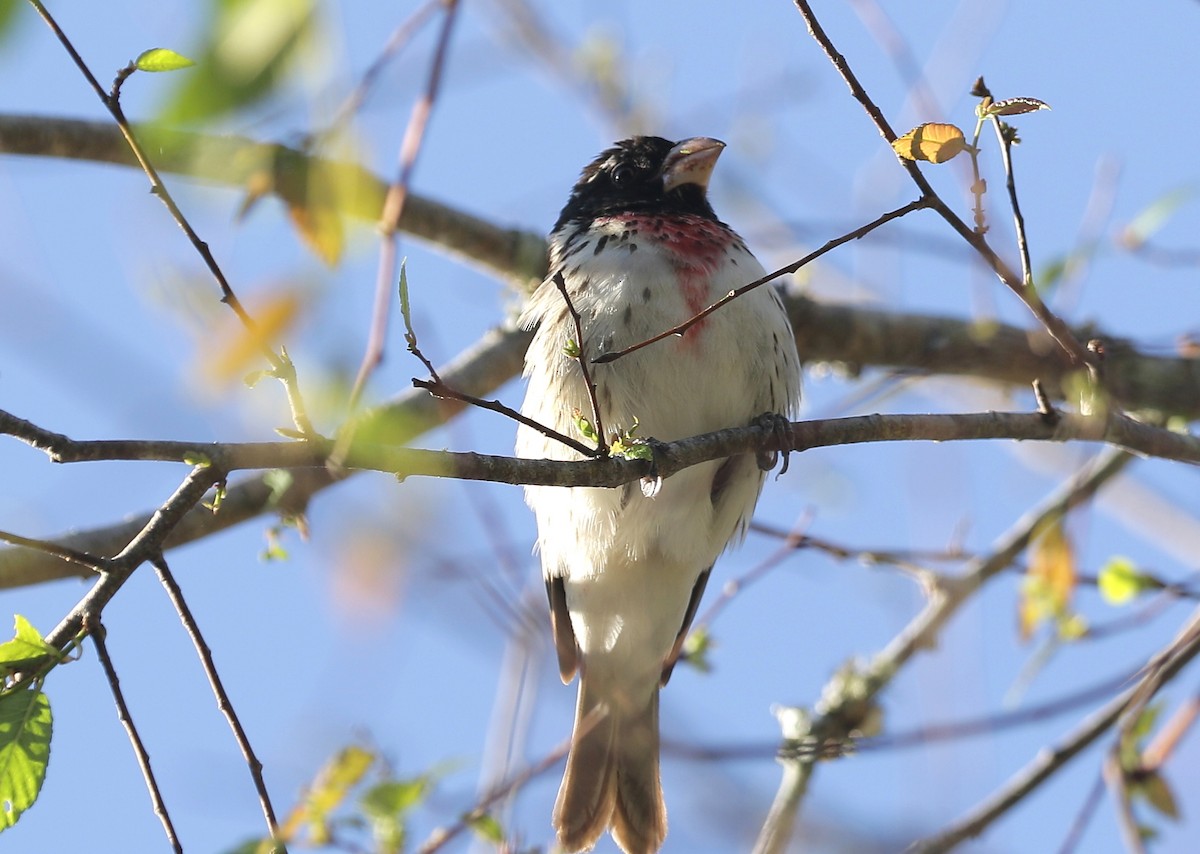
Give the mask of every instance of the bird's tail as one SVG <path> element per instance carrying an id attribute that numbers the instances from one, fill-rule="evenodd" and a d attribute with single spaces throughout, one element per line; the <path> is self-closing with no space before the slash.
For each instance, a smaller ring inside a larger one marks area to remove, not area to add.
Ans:
<path id="1" fill-rule="evenodd" d="M 660 849 L 668 828 L 659 772 L 658 690 L 656 686 L 648 702 L 633 710 L 596 695 L 586 676 L 582 674 L 571 746 L 553 817 L 561 847 L 572 852 L 590 850 L 610 824 L 617 844 L 628 854 L 652 854 Z"/>

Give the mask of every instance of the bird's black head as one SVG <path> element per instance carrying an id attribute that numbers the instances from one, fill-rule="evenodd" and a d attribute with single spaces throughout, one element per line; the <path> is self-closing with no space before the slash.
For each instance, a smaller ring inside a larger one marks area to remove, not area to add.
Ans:
<path id="1" fill-rule="evenodd" d="M 716 216 L 706 197 L 708 178 L 725 143 L 706 138 L 694 138 L 675 143 L 659 137 L 640 136 L 621 141 L 602 153 L 584 169 L 557 221 L 555 231 L 570 222 L 587 222 L 599 216 L 633 212 L 692 214 L 716 220 Z"/>

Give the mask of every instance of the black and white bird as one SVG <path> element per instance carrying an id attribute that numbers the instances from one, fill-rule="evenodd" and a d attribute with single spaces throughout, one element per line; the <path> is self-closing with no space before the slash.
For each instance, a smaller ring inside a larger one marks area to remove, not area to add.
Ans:
<path id="1" fill-rule="evenodd" d="M 592 407 L 578 362 L 567 350 L 577 331 L 555 277 L 561 275 L 572 305 L 581 317 L 582 339 L 576 342 L 593 378 L 603 428 L 611 435 L 636 429 L 638 435 L 668 441 L 747 424 L 767 413 L 794 417 L 800 400 L 800 367 L 792 331 L 779 295 L 768 285 L 750 291 L 695 324 L 683 336 L 672 336 L 608 363 L 593 363 L 594 358 L 639 343 L 688 319 L 733 290 L 766 274 L 737 233 L 717 218 L 707 198 L 707 185 L 724 143 L 700 137 L 673 143 L 659 137 L 634 137 L 605 151 L 584 169 L 550 236 L 550 275 L 532 296 L 522 320 L 537 329 L 525 362 L 528 387 L 522 414 L 578 438 L 578 415 L 591 419 Z M 608 828 L 627 854 L 658 851 L 668 830 L 659 769 L 659 690 L 670 677 L 714 563 L 730 542 L 743 537 L 765 479 L 753 453 L 690 467 L 666 479 L 651 497 L 635 483 L 618 488 L 526 487 L 526 500 L 537 516 L 538 540 L 561 676 L 566 683 L 578 672 L 580 682 L 572 745 L 552 818 L 562 847 L 570 852 L 590 849 Z M 581 454 L 535 430 L 522 425 L 516 445 L 519 457 L 575 460 Z"/>

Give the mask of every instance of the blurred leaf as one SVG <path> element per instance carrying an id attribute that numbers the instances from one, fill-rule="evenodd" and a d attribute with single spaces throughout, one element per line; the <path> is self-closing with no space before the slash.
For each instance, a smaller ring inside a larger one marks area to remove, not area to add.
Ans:
<path id="1" fill-rule="evenodd" d="M 155 48 L 147 50 L 140 54 L 134 62 L 135 67 L 140 71 L 147 72 L 168 72 L 195 66 L 196 62 L 172 50 L 164 48 Z"/>
<path id="2" fill-rule="evenodd" d="M 1136 742 L 1148 736 L 1153 730 L 1163 709 L 1163 701 L 1159 700 L 1149 704 L 1142 710 L 1137 720 L 1130 731 L 1130 739 Z"/>
<path id="3" fill-rule="evenodd" d="M 338 187 L 334 179 L 342 170 L 322 160 L 315 161 L 307 173 L 308 180 L 306 190 L 302 198 L 285 197 L 289 218 L 307 246 L 326 264 L 331 267 L 337 264 L 343 253 L 345 241 L 345 226 L 339 210 Z"/>
<path id="4" fill-rule="evenodd" d="M 1109 604 L 1118 606 L 1126 603 L 1138 595 L 1149 586 L 1147 576 L 1140 572 L 1132 560 L 1124 556 L 1113 556 L 1102 567 L 1098 576 L 1098 585 L 1100 593 Z"/>
<path id="5" fill-rule="evenodd" d="M 423 776 L 410 780 L 387 780 L 373 786 L 364 793 L 360 799 L 364 813 L 370 817 L 391 816 L 402 814 L 422 802 L 429 789 L 429 779 Z"/>
<path id="6" fill-rule="evenodd" d="M 1034 274 L 1034 279 L 1039 294 L 1048 295 L 1060 281 L 1066 272 L 1071 259 L 1070 256 L 1059 256 L 1047 264 Z"/>
<path id="7" fill-rule="evenodd" d="M 1088 630 L 1088 622 L 1085 617 L 1077 613 L 1071 613 L 1061 617 L 1057 622 L 1057 632 L 1060 639 L 1068 642 L 1080 639 L 1086 635 Z"/>
<path id="8" fill-rule="evenodd" d="M 215 0 L 208 31 L 202 35 L 195 73 L 180 78 L 181 83 L 161 112 L 161 119 L 169 124 L 210 119 L 254 104 L 270 96 L 309 53 L 310 40 L 315 32 L 314 0 Z"/>
<path id="9" fill-rule="evenodd" d="M 315 845 L 328 845 L 332 839 L 329 826 L 330 814 L 342 804 L 351 789 L 361 781 L 377 758 L 374 753 L 358 746 L 350 746 L 340 751 L 322 768 L 308 788 L 303 801 L 291 812 L 281 830 L 282 836 L 288 840 L 293 840 L 301 829 L 305 829 L 311 842 Z"/>
<path id="10" fill-rule="evenodd" d="M 710 673 L 712 669 L 709 653 L 715 644 L 706 627 L 697 625 L 685 638 L 680 657 L 688 664 L 703 673 Z"/>
<path id="11" fill-rule="evenodd" d="M 1173 794 L 1164 777 L 1157 771 L 1151 771 L 1140 777 L 1134 787 L 1135 791 L 1146 800 L 1149 805 L 1162 815 L 1177 822 L 1180 816 L 1177 803 Z"/>
<path id="12" fill-rule="evenodd" d="M 271 854 L 278 850 L 278 844 L 269 838 L 252 838 L 231 849 L 227 849 L 223 854 Z"/>
<path id="13" fill-rule="evenodd" d="M 259 555 L 259 559 L 264 562 L 286 561 L 289 557 L 289 553 L 282 543 L 281 537 L 284 529 L 283 525 L 272 525 L 265 530 L 264 535 L 266 542 L 264 549 Z"/>
<path id="14" fill-rule="evenodd" d="M 13 826 L 24 812 L 31 807 L 36 800 L 43 784 L 49 759 L 52 728 L 52 717 L 48 698 L 39 690 L 23 689 L 0 695 L 0 830 Z"/>
<path id="15" fill-rule="evenodd" d="M 430 787 L 428 777 L 419 777 L 411 780 L 386 780 L 371 787 L 360 797 L 360 804 L 363 814 L 369 819 L 376 851 L 380 854 L 399 854 L 403 849 L 406 836 L 405 816 L 408 811 L 423 801 Z"/>
<path id="16" fill-rule="evenodd" d="M 1193 187 L 1180 187 L 1169 192 L 1158 198 L 1139 213 L 1122 231 L 1119 238 L 1121 243 L 1130 248 L 1137 248 L 1143 245 L 1147 239 L 1163 227 L 1168 220 L 1185 204 L 1193 199 L 1197 194 L 1197 189 Z"/>
<path id="17" fill-rule="evenodd" d="M 940 123 L 926 123 L 916 127 L 893 142 L 892 147 L 900 157 L 910 160 L 921 160 L 935 163 L 943 163 L 953 158 L 969 147 L 965 140 L 963 132 L 955 125 Z"/>
<path id="18" fill-rule="evenodd" d="M 1016 97 L 994 102 L 987 107 L 985 112 L 989 116 L 1012 116 L 1042 110 L 1051 110 L 1050 106 L 1045 102 L 1038 99 L 1026 97 Z"/>
<path id="19" fill-rule="evenodd" d="M 1102 384 L 1096 382 L 1088 370 L 1075 370 L 1069 372 L 1063 380 L 1064 398 L 1069 401 L 1075 401 L 1079 409 L 1080 414 L 1088 416 L 1104 417 L 1108 408 L 1108 399 L 1106 391 Z"/>
<path id="20" fill-rule="evenodd" d="M 289 290 L 272 294 L 247 309 L 254 322 L 254 328 L 248 328 L 239 323 L 232 341 L 217 343 L 217 352 L 205 360 L 205 372 L 210 380 L 217 384 L 223 385 L 244 376 L 252 365 L 261 362 L 264 357 L 264 350 L 272 347 L 295 323 L 303 304 L 303 296 L 298 292 Z"/>
<path id="21" fill-rule="evenodd" d="M 469 825 L 479 837 L 488 842 L 499 845 L 504 842 L 504 833 L 499 821 L 489 814 L 482 814 L 469 818 Z"/>
<path id="22" fill-rule="evenodd" d="M 1019 610 L 1021 639 L 1027 641 L 1042 623 L 1050 619 L 1061 621 L 1069 617 L 1071 597 L 1077 582 L 1077 574 L 1073 552 L 1060 519 L 1044 528 L 1031 547 L 1030 561 L 1022 587 Z"/>
<path id="23" fill-rule="evenodd" d="M 17 25 L 16 22 L 20 20 L 16 15 L 18 8 L 26 4 L 22 0 L 0 0 L 0 40 L 5 38 L 15 31 Z"/>
<path id="24" fill-rule="evenodd" d="M 262 473 L 262 481 L 270 490 L 267 506 L 276 507 L 284 495 L 294 482 L 294 474 L 286 469 L 272 469 Z"/>

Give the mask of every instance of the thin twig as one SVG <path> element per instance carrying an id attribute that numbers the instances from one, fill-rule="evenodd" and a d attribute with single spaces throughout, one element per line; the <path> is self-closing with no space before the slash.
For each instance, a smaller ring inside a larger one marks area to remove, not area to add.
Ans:
<path id="1" fill-rule="evenodd" d="M 209 488 L 224 479 L 224 473 L 212 466 L 202 465 L 195 467 L 166 502 L 158 509 L 118 555 L 111 559 L 108 565 L 109 569 L 46 637 L 47 643 L 60 649 L 65 648 L 82 629 L 85 618 L 96 619 L 141 563 L 162 551 L 162 543 L 188 511 L 199 503 Z"/>
<path id="2" fill-rule="evenodd" d="M 931 197 L 923 196 L 897 209 L 886 213 L 869 223 L 828 241 L 821 247 L 798 260 L 734 290 L 683 322 L 652 337 L 620 350 L 601 355 L 591 361 L 596 364 L 608 363 L 669 337 L 680 336 L 714 312 L 746 293 L 783 276 L 797 271 L 809 263 L 841 245 L 863 237 L 886 223 L 904 216 L 916 210 L 932 207 Z"/>
<path id="3" fill-rule="evenodd" d="M 1105 788 L 1103 776 L 1099 774 L 1074 820 L 1057 854 L 1073 854 L 1102 800 Z"/>
<path id="4" fill-rule="evenodd" d="M 1101 682 L 1043 703 L 1000 714 L 942 724 L 933 724 L 906 731 L 897 732 L 857 741 L 854 750 L 864 753 L 879 750 L 902 749 L 935 742 L 954 740 L 1011 729 L 1058 716 L 1082 706 L 1109 698 L 1129 684 L 1138 675 L 1136 670 L 1106 679 Z"/>
<path id="5" fill-rule="evenodd" d="M 314 134 L 318 138 L 327 136 L 344 127 L 361 108 L 384 69 L 404 48 L 431 17 L 438 7 L 444 4 L 445 0 L 427 0 L 393 31 L 381 52 L 365 71 L 356 86 L 334 112 L 334 117 L 325 129 Z"/>
<path id="6" fill-rule="evenodd" d="M 443 22 L 431 64 L 424 94 L 413 106 L 401 145 L 399 156 L 400 165 L 398 177 L 390 186 L 384 202 L 380 225 L 382 236 L 371 324 L 366 349 L 350 395 L 349 406 L 351 412 L 356 410 L 369 377 L 382 360 L 388 327 L 391 284 L 396 279 L 397 263 L 397 234 L 405 206 L 412 177 L 437 97 L 448 52 L 450 38 L 459 8 L 458 0 L 441 0 L 445 9 Z"/>
<path id="7" fill-rule="evenodd" d="M 129 711 L 114 667 L 106 645 L 106 631 L 98 615 L 89 615 L 83 622 L 83 628 L 90 636 L 96 649 L 98 658 L 104 671 L 117 708 L 118 718 L 126 732 L 148 790 L 155 813 L 158 817 L 173 851 L 182 854 L 183 850 L 162 796 L 150 763 L 150 759 Z"/>
<path id="8" fill-rule="evenodd" d="M 101 572 L 105 570 L 106 559 L 53 542 L 25 537 L 11 532 L 0 530 L 0 540 L 13 545 L 37 551 L 47 555 L 85 567 L 95 572 Z"/>
<path id="9" fill-rule="evenodd" d="M 939 442 L 996 439 L 1061 442 L 1093 441 L 1164 459 L 1200 464 L 1200 439 L 1120 417 L 1065 415 L 1055 425 L 1047 425 L 1040 413 L 993 413 L 873 415 L 793 422 L 781 431 L 763 423 L 730 428 L 657 445 L 655 466 L 663 478 L 701 463 L 755 451 L 806 451 L 821 447 L 914 440 Z M 344 462 L 346 466 L 404 476 L 431 476 L 526 485 L 616 487 L 650 474 L 649 461 L 621 458 L 570 461 L 417 449 L 361 443 L 352 446 Z M 149 460 L 195 463 L 210 486 L 221 481 L 228 471 L 270 468 L 306 469 L 326 466 L 332 442 L 193 443 L 177 441 L 100 440 L 77 442 L 67 439 L 48 454 L 56 461 Z M 441 393 L 442 389 L 424 380 L 413 384 Z"/>
<path id="10" fill-rule="evenodd" d="M 1102 775 L 1114 805 L 1118 828 L 1126 851 L 1130 854 L 1146 854 L 1136 818 L 1133 812 L 1130 792 L 1125 771 L 1122 766 L 1118 749 L 1115 745 L 1112 750 L 1105 758 L 1102 764 Z"/>
<path id="11" fill-rule="evenodd" d="M 213 660 L 211 650 L 207 644 L 191 611 L 164 557 L 160 554 L 150 560 L 186 631 L 194 646 L 217 702 L 218 707 L 228 723 L 250 772 L 267 826 L 269 836 L 274 842 L 273 853 L 286 854 L 286 846 L 278 840 L 279 831 L 275 813 L 263 776 L 263 765 L 256 755 L 228 696 Z"/>
<path id="12" fill-rule="evenodd" d="M 1097 359 L 1079 341 L 1067 325 L 1025 286 L 1023 281 L 991 247 L 984 236 L 971 228 L 936 193 L 915 162 L 901 158 L 901 163 L 921 192 L 925 205 L 936 211 L 984 260 L 997 276 L 1026 306 L 1073 361 L 1080 366 L 1094 365 Z M 889 144 L 895 141 L 897 136 L 879 108 L 864 89 L 842 54 L 838 51 L 821 26 L 807 0 L 793 0 L 810 33 L 849 88 L 853 97 L 861 104 L 881 135 Z"/>
<path id="13" fill-rule="evenodd" d="M 802 547 L 807 538 L 803 532 L 811 522 L 811 513 L 804 513 L 785 537 L 783 543 L 756 565 L 740 576 L 730 580 L 722 586 L 721 592 L 695 621 L 692 632 L 705 631 L 736 596 L 782 563 L 792 554 Z"/>
<path id="14" fill-rule="evenodd" d="M 518 790 L 531 781 L 553 769 L 566 755 L 570 747 L 570 740 L 559 745 L 537 763 L 516 774 L 507 781 L 491 789 L 481 797 L 472 809 L 463 814 L 460 819 L 448 827 L 435 829 L 418 850 L 418 854 L 434 854 L 484 816 L 492 805 Z"/>
<path id="15" fill-rule="evenodd" d="M 597 437 L 597 447 L 593 452 L 594 456 L 606 457 L 608 453 L 608 439 L 604 426 L 595 383 L 591 376 L 588 364 L 586 344 L 584 338 L 581 316 L 573 304 L 561 271 L 554 273 L 553 281 L 562 296 L 574 326 L 578 353 L 576 360 L 580 367 L 581 375 L 587 391 L 592 411 L 593 423 Z"/>
<path id="16" fill-rule="evenodd" d="M 1200 694 L 1194 694 L 1182 703 L 1169 720 L 1160 727 L 1158 733 L 1142 751 L 1141 760 L 1143 768 L 1149 771 L 1156 771 L 1164 765 L 1182 742 L 1183 738 L 1200 716 Z"/>
<path id="17" fill-rule="evenodd" d="M 460 392 L 444 382 L 433 364 L 421 350 L 412 322 L 406 272 L 402 263 L 400 272 L 399 291 L 402 317 L 405 325 L 405 338 L 408 351 L 421 361 L 431 375 L 431 381 L 412 379 L 414 387 L 423 388 L 439 399 L 454 399 L 472 406 L 502 415 L 533 429 L 588 456 L 597 456 L 595 450 L 572 438 L 528 417 L 495 399 L 487 400 Z"/>
<path id="18" fill-rule="evenodd" d="M 114 82 L 111 93 L 104 90 L 68 37 L 40 0 L 28 0 L 58 39 L 114 120 L 134 157 L 150 181 L 152 194 L 161 200 L 178 226 L 182 229 L 220 287 L 223 302 L 232 309 L 254 340 L 261 341 L 257 325 L 237 297 L 206 242 L 201 239 L 175 201 L 137 137 L 120 104 L 120 87 L 135 69 L 132 64 L 122 69 Z M 316 436 L 300 393 L 294 365 L 284 350 L 278 355 L 263 341 L 259 348 L 272 366 L 271 375 L 282 381 L 297 431 L 306 436 Z"/>
<path id="19" fill-rule="evenodd" d="M 1016 186 L 1012 155 L 1012 130 L 1005 131 L 1006 124 L 993 114 L 990 119 L 996 134 L 1006 178 L 1006 186 L 1014 219 L 1014 225 L 1022 270 L 1022 281 L 1026 289 L 1034 289 L 1034 284 L 1025 221 L 1021 211 Z"/>
<path id="20" fill-rule="evenodd" d="M 1126 714 L 1149 699 L 1169 680 L 1177 674 L 1200 653 L 1200 633 L 1196 629 L 1199 617 L 1194 616 L 1176 638 L 1152 658 L 1143 678 L 1092 715 L 1054 749 L 1042 749 L 1035 758 L 1002 786 L 962 817 L 934 836 L 914 842 L 909 851 L 925 854 L 943 854 L 965 841 L 978 836 L 993 822 L 1021 801 L 1069 761 L 1108 731 Z"/>
<path id="21" fill-rule="evenodd" d="M 535 430 L 589 457 L 596 457 L 596 450 L 527 416 L 495 399 L 489 400 L 460 392 L 444 383 L 413 379 L 413 386 L 428 391 L 436 397 L 457 400 L 472 406 L 497 413 Z"/>
<path id="22" fill-rule="evenodd" d="M 1025 550 L 1037 530 L 1041 530 L 1048 521 L 1064 517 L 1070 510 L 1091 499 L 1099 488 L 1123 469 L 1132 457 L 1113 450 L 1097 457 L 1082 472 L 1025 515 L 997 543 L 990 553 L 970 561 L 961 576 L 944 579 L 933 591 L 928 603 L 859 674 L 840 674 L 826 686 L 815 717 L 796 709 L 776 712 L 784 727 L 784 751 L 796 744 L 844 744 L 877 697 L 917 652 L 934 648 L 942 628 L 979 588 L 1006 568 Z M 773 809 L 760 833 L 756 853 L 773 854 L 785 850 L 798 811 L 815 767 L 815 757 L 790 755 L 783 760 L 784 774 L 775 802 L 779 809 Z M 841 687 L 852 685 L 856 690 L 848 691 Z"/>

